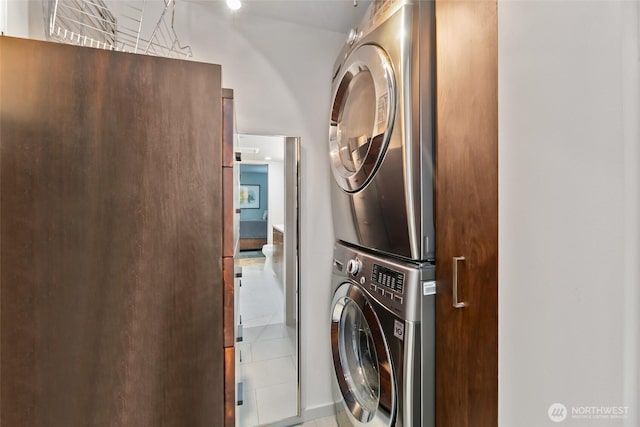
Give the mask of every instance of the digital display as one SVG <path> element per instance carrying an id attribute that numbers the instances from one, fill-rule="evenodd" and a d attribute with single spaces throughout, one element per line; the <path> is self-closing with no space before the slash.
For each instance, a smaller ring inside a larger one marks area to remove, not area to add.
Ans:
<path id="1" fill-rule="evenodd" d="M 404 283 L 404 274 L 395 271 L 381 266 L 373 263 L 372 279 L 371 277 L 372 282 L 386 287 L 394 291 L 399 293 L 403 293 Z"/>

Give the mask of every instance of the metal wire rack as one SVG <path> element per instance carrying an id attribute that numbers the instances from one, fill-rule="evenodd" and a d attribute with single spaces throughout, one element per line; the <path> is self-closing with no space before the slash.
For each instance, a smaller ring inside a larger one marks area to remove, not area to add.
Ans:
<path id="1" fill-rule="evenodd" d="M 176 0 L 144 0 L 124 6 L 119 22 L 103 0 L 48 0 L 46 14 L 48 18 L 47 38 L 59 42 L 112 50 L 176 58 L 192 58 L 192 49 L 181 44 L 174 28 L 176 8 Z M 148 37 L 143 33 L 148 29 Z M 154 24 L 151 28 L 148 23 Z"/>
<path id="2" fill-rule="evenodd" d="M 117 41 L 117 28 L 116 19 L 102 0 L 48 0 L 48 25 L 47 38 L 59 42 L 109 49 L 113 49 Z"/>
<path id="3" fill-rule="evenodd" d="M 176 8 L 176 0 L 162 0 L 158 18 L 151 22 L 155 23 L 149 37 L 141 37 L 144 31 L 144 23 L 153 17 L 154 8 L 150 11 L 146 10 L 155 2 L 142 1 L 140 8 L 132 5 L 125 6 L 129 11 L 122 16 L 123 25 L 118 26 L 118 49 L 151 55 L 178 58 L 188 58 L 193 56 L 190 46 L 182 46 L 174 28 Z"/>

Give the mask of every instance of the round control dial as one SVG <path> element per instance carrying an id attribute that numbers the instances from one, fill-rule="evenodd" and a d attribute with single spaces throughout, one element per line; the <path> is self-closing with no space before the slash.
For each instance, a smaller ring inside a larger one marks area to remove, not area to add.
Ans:
<path id="1" fill-rule="evenodd" d="M 358 37 L 358 33 L 356 28 L 352 28 L 349 33 L 348 35 L 347 42 L 350 46 L 354 44 Z"/>
<path id="2" fill-rule="evenodd" d="M 361 272 L 362 268 L 362 263 L 359 259 L 355 258 L 348 261 L 347 266 L 347 272 L 352 275 L 356 276 Z"/>

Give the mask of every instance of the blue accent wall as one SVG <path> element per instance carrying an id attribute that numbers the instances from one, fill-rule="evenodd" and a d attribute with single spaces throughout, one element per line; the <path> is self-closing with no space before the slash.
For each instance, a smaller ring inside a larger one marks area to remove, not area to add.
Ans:
<path id="1" fill-rule="evenodd" d="M 268 173 L 251 171 L 250 173 L 247 169 L 251 170 L 256 168 L 246 168 L 242 166 L 252 166 L 250 165 L 240 165 L 240 185 L 260 185 L 260 209 L 241 209 L 240 220 L 263 219 L 264 212 L 268 210 Z"/>

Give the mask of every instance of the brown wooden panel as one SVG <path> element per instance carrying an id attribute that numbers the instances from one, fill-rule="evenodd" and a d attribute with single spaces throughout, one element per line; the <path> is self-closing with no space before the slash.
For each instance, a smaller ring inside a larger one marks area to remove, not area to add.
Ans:
<path id="1" fill-rule="evenodd" d="M 0 37 L 0 86 L 1 300 L 0 425 L 5 426 L 67 427 L 72 426 L 214 426 L 223 424 L 224 359 L 222 345 L 222 325 L 221 276 L 221 99 L 219 66 L 48 43 Z"/>
<path id="2" fill-rule="evenodd" d="M 272 230 L 273 253 L 272 258 L 272 267 L 274 272 L 280 283 L 284 286 L 284 243 L 284 233 L 274 228 Z"/>
<path id="3" fill-rule="evenodd" d="M 222 157 L 222 163 L 224 167 L 234 167 L 234 142 L 233 138 L 234 124 L 234 108 L 233 91 L 229 89 L 223 89 L 222 110 L 223 114 L 222 141 L 222 148 L 223 152 Z"/>
<path id="4" fill-rule="evenodd" d="M 223 313 L 223 327 L 224 347 L 233 347 L 235 344 L 235 338 L 234 293 L 235 289 L 234 276 L 234 257 L 225 257 L 223 260 Z"/>
<path id="5" fill-rule="evenodd" d="M 437 239 L 436 270 L 438 286 L 436 317 L 436 426 L 441 427 L 496 427 L 498 402 L 497 341 L 498 192 L 497 143 L 497 14 L 495 1 L 470 1 L 436 0 L 437 46 L 436 233 Z M 453 256 L 464 256 L 466 260 L 460 263 L 459 298 L 469 304 L 460 310 L 452 307 L 452 260 Z"/>
<path id="6" fill-rule="evenodd" d="M 225 373 L 224 402 L 224 427 L 235 427 L 236 392 L 235 363 L 235 350 L 232 346 L 224 349 L 225 367 L 224 365 Z"/>
<path id="7" fill-rule="evenodd" d="M 234 217 L 235 213 L 234 206 L 234 179 L 233 168 L 226 167 L 222 169 L 223 201 L 222 209 L 223 223 L 222 237 L 223 245 L 223 257 L 233 257 L 235 253 L 234 224 Z"/>
<path id="8" fill-rule="evenodd" d="M 263 246 L 267 243 L 267 238 L 240 238 L 239 241 L 239 246 L 240 250 L 262 250 Z"/>

